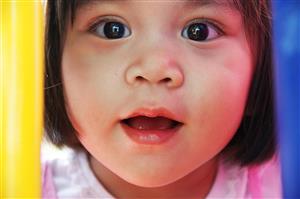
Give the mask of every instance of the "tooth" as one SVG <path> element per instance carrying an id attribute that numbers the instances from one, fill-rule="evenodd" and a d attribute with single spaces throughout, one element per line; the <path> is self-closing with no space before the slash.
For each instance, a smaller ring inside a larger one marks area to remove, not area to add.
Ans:
<path id="1" fill-rule="evenodd" d="M 140 124 L 138 127 L 139 130 L 142 130 L 143 128 L 142 124 L 141 126 Z"/>
<path id="2" fill-rule="evenodd" d="M 147 139 L 148 141 L 147 136 L 141 136 L 140 139 L 144 141 L 147 141 Z"/>
<path id="3" fill-rule="evenodd" d="M 152 135 L 152 134 L 148 136 L 150 139 L 150 140 L 154 141 L 159 139 L 160 138 L 156 135 Z"/>
<path id="4" fill-rule="evenodd" d="M 160 138 L 156 135 L 152 134 L 148 135 L 144 135 L 140 137 L 141 140 L 146 141 L 155 141 L 159 139 Z"/>

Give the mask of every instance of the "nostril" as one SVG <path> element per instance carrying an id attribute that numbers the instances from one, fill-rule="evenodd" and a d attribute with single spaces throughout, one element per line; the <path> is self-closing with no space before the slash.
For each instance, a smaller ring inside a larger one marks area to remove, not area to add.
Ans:
<path id="1" fill-rule="evenodd" d="M 166 83 L 171 81 L 171 78 L 166 78 L 162 80 L 161 81 L 161 82 Z"/>
<path id="2" fill-rule="evenodd" d="M 141 76 L 137 76 L 136 79 L 139 81 L 143 81 L 145 79 Z"/>

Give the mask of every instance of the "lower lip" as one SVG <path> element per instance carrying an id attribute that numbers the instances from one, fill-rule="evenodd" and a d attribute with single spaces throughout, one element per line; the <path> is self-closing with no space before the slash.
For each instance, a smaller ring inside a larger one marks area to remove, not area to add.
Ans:
<path id="1" fill-rule="evenodd" d="M 167 142 L 168 141 L 178 132 L 182 125 L 176 127 L 172 129 L 164 130 L 138 130 L 131 127 L 125 124 L 120 123 L 122 124 L 121 125 L 128 137 L 135 142 L 139 144 L 150 145 L 160 145 Z"/>

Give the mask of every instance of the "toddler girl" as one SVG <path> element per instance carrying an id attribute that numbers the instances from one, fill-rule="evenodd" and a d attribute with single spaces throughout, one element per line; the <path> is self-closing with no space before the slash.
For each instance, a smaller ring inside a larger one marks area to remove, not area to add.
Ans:
<path id="1" fill-rule="evenodd" d="M 45 163 L 44 167 L 43 196 L 63 198 L 207 198 L 253 198 L 280 197 L 280 183 L 278 161 L 275 156 L 275 143 L 272 92 L 270 6 L 268 0 L 179 0 L 146 0 L 126 0 L 122 1 L 104 0 L 58 0 L 48 1 L 47 10 L 46 37 L 45 53 L 46 57 L 46 70 L 45 125 L 48 137 L 56 146 L 67 146 L 72 149 L 68 156 Z"/>

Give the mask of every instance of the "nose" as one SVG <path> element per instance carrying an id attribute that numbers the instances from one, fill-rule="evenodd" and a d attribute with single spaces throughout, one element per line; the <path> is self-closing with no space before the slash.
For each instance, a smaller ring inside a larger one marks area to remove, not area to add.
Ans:
<path id="1" fill-rule="evenodd" d="M 126 75 L 126 80 L 129 85 L 150 84 L 154 85 L 155 84 L 164 85 L 169 88 L 178 88 L 183 84 L 184 78 L 183 72 L 179 64 L 176 60 L 176 56 L 172 55 L 168 53 L 156 51 L 157 52 L 149 53 L 149 52 L 144 55 L 141 55 L 140 58 L 137 58 L 137 61 L 132 64 L 127 68 Z"/>

